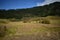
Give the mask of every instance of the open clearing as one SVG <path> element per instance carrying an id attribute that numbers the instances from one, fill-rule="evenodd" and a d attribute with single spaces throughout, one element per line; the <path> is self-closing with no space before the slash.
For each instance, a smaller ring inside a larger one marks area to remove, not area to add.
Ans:
<path id="1" fill-rule="evenodd" d="M 7 33 L 10 33 L 8 37 L 8 35 L 3 38 L 2 40 L 60 40 L 60 25 L 52 24 L 54 25 L 50 24 L 45 24 L 33 23 L 27 23 L 15 22 L 11 22 L 7 24 L 4 25 L 9 29 L 7 30 L 11 30 Z"/>
<path id="2" fill-rule="evenodd" d="M 4 37 L 0 37 L 0 40 L 60 40 L 60 19 L 59 18 L 57 19 L 51 17 L 49 17 L 53 19 L 52 20 L 48 18 L 46 19 L 50 21 L 50 24 L 46 24 L 44 23 L 49 22 L 44 20 L 43 21 L 42 23 L 36 23 L 32 21 L 32 23 L 28 22 L 25 23 L 21 21 L 15 22 L 13 22 L 9 21 L 11 22 L 7 21 L 7 24 L 5 21 L 7 20 L 1 21 L 0 27 L 6 26 L 7 27 L 6 34 Z M 42 18 L 41 20 L 37 20 L 38 22 L 42 20 Z M 4 32 L 3 34 L 5 34 Z M 34 20 L 35 20 L 35 19 L 34 18 Z M 27 19 L 27 21 L 28 21 L 28 20 Z M 3 24 L 4 23 L 6 24 Z"/>

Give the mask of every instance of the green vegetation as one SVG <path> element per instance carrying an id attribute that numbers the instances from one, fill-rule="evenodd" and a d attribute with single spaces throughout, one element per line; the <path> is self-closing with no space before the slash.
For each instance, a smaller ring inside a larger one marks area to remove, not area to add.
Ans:
<path id="1" fill-rule="evenodd" d="M 0 25 L 4 24 L 8 24 L 10 21 L 11 20 L 5 19 L 0 19 Z"/>
<path id="2" fill-rule="evenodd" d="M 16 27 L 10 27 L 12 28 L 8 28 L 6 31 L 7 35 L 14 35 L 16 32 Z"/>
<path id="3" fill-rule="evenodd" d="M 53 16 L 60 16 L 60 2 L 56 2 L 48 5 L 36 7 L 24 9 L 19 9 L 13 10 L 15 9 L 6 10 L 2 10 L 4 9 L 0 10 L 0 18 L 7 19 L 11 19 L 12 18 L 16 19 L 20 19 L 24 17 L 37 17 L 35 16 L 40 17 Z"/>
<path id="4" fill-rule="evenodd" d="M 6 26 L 1 26 L 0 24 L 0 37 L 4 37 L 6 34 L 6 29 L 7 31 Z"/>

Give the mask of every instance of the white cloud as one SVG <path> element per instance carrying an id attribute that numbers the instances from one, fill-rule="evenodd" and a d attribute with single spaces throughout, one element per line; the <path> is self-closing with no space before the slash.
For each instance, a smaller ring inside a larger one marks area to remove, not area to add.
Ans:
<path id="1" fill-rule="evenodd" d="M 55 2 L 58 2 L 56 1 L 60 2 L 60 0 L 46 0 L 42 3 L 37 3 L 37 6 L 42 6 L 48 4 Z"/>

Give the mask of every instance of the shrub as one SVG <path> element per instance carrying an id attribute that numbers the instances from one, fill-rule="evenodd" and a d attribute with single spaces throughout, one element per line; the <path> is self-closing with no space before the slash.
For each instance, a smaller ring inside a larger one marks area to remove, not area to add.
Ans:
<path id="1" fill-rule="evenodd" d="M 45 24 L 49 24 L 51 23 L 47 20 L 42 20 L 41 24 L 42 23 Z"/>
<path id="2" fill-rule="evenodd" d="M 0 37 L 4 37 L 6 34 L 6 30 L 7 30 L 6 26 L 0 26 Z"/>
<path id="3" fill-rule="evenodd" d="M 8 19 L 12 22 L 16 22 L 20 21 L 20 19 Z"/>
<path id="4" fill-rule="evenodd" d="M 0 20 L 0 24 L 3 24 L 1 23 L 5 24 L 11 22 L 9 20 L 1 19 Z"/>
<path id="5" fill-rule="evenodd" d="M 27 23 L 27 21 L 23 21 L 23 23 Z"/>

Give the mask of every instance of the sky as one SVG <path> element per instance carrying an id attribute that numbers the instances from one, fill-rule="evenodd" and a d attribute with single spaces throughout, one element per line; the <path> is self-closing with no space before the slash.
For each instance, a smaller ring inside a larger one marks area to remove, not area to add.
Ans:
<path id="1" fill-rule="evenodd" d="M 46 0 L 42 3 L 37 3 L 37 6 L 40 6 L 47 5 L 54 2 L 60 2 L 60 0 Z"/>
<path id="2" fill-rule="evenodd" d="M 25 8 L 29 8 L 37 6 L 41 6 L 52 3 L 58 1 L 60 1 L 60 0 L 0 0 L 0 9 L 20 9 Z"/>

